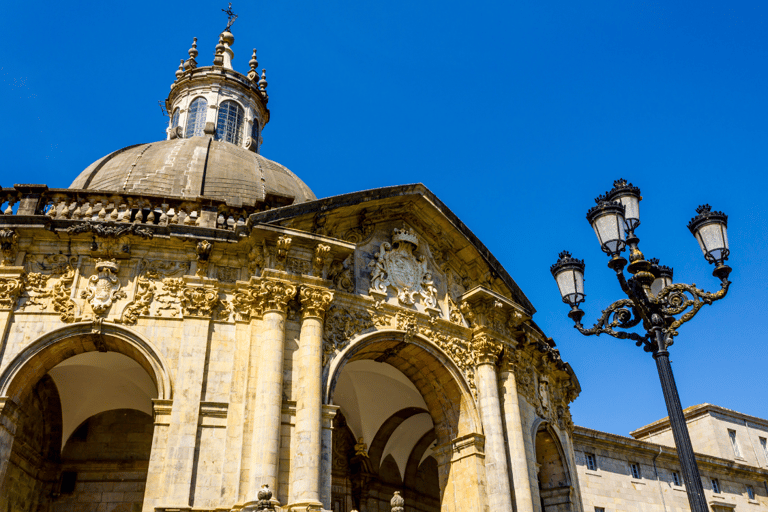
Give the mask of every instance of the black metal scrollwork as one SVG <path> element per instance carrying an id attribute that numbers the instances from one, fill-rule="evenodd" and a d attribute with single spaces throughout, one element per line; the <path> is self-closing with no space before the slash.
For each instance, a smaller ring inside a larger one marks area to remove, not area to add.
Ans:
<path id="1" fill-rule="evenodd" d="M 580 324 L 576 324 L 576 328 L 584 335 L 593 335 L 607 334 L 619 339 L 632 339 L 641 343 L 645 341 L 646 337 L 633 332 L 617 331 L 616 328 L 625 329 L 631 328 L 639 324 L 642 318 L 638 313 L 634 302 L 630 299 L 622 299 L 615 302 L 602 312 L 601 316 L 591 329 L 584 329 Z"/>

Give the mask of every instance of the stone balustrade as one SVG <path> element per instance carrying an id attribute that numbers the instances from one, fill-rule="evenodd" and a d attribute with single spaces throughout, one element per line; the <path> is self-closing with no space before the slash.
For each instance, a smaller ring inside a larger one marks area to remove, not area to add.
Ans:
<path id="1" fill-rule="evenodd" d="M 30 216 L 46 216 L 52 219 L 143 224 L 166 226 L 175 224 L 227 230 L 231 231 L 244 224 L 250 214 L 264 209 L 263 205 L 234 207 L 228 205 L 225 201 L 208 198 L 183 198 L 158 195 L 104 192 L 68 189 L 50 189 L 44 185 L 16 185 L 12 188 L 0 188 L 0 217 L 7 215 Z"/>

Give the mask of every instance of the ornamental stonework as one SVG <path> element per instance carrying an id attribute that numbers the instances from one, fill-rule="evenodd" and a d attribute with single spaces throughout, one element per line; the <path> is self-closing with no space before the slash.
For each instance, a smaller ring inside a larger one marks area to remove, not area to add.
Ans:
<path id="1" fill-rule="evenodd" d="M 0 266 L 10 266 L 14 265 L 18 251 L 18 235 L 13 229 L 0 229 L 0 251 L 2 254 L 2 259 L 0 259 Z"/>
<path id="2" fill-rule="evenodd" d="M 431 272 L 428 268 L 426 258 L 422 256 L 417 256 L 413 253 L 419 246 L 418 238 L 415 233 L 405 227 L 401 229 L 395 228 L 392 238 L 392 243 L 386 242 L 382 243 L 369 266 L 372 270 L 370 294 L 386 295 L 389 287 L 393 287 L 396 291 L 399 302 L 404 305 L 413 305 L 420 298 L 426 308 L 437 308 L 437 292 Z"/>
<path id="3" fill-rule="evenodd" d="M 324 288 L 303 286 L 299 292 L 302 314 L 302 318 L 318 318 L 323 319 L 326 310 L 333 300 L 334 295 L 332 291 Z"/>
<path id="4" fill-rule="evenodd" d="M 185 286 L 181 291 L 180 297 L 182 309 L 184 316 L 197 317 L 212 317 L 220 304 L 218 287 L 213 285 L 205 285 L 203 286 Z"/>
<path id="5" fill-rule="evenodd" d="M 0 310 L 11 310 L 15 309 L 17 301 L 22 292 L 24 285 L 24 278 L 20 274 L 19 276 L 7 277 L 0 277 Z"/>
<path id="6" fill-rule="evenodd" d="M 97 273 L 88 278 L 87 288 L 81 293 L 81 297 L 86 299 L 90 306 L 96 316 L 104 316 L 109 310 L 112 304 L 119 299 L 127 297 L 125 292 L 121 290 L 121 284 L 117 276 L 119 270 L 119 266 L 115 260 L 97 260 L 95 267 Z"/>
<path id="7" fill-rule="evenodd" d="M 296 294 L 296 286 L 290 283 L 266 278 L 252 278 L 248 284 L 238 287 L 230 303 L 230 307 L 234 314 L 235 319 L 246 320 L 261 318 L 266 311 L 279 311 L 287 314 L 288 304 Z"/>

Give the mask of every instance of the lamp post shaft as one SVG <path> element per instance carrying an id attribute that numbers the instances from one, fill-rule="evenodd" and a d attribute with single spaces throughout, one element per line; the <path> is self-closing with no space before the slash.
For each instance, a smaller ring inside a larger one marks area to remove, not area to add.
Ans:
<path id="1" fill-rule="evenodd" d="M 690 506 L 692 512 L 709 512 L 705 499 L 702 482 L 692 447 L 686 421 L 684 416 L 674 378 L 667 349 L 655 351 L 653 355 L 655 359 L 664 396 L 683 477 Z M 663 334 L 658 330 L 656 334 L 658 346 L 664 347 L 662 339 Z"/>

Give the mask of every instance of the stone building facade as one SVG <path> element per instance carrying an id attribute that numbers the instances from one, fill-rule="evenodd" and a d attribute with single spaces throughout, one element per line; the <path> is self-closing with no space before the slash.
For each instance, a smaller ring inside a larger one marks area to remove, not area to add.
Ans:
<path id="1" fill-rule="evenodd" d="M 122 148 L 92 163 L 65 189 L 22 183 L 0 189 L 0 511 L 144 511 L 331 510 L 335 512 L 396 510 L 421 511 L 582 511 L 601 506 L 615 484 L 625 486 L 618 460 L 637 460 L 646 475 L 648 460 L 674 468 L 674 455 L 668 447 L 657 457 L 650 441 L 665 444 L 663 424 L 649 426 L 633 441 L 574 427 L 568 406 L 581 391 L 577 378 L 552 341 L 533 321 L 534 307 L 499 262 L 458 218 L 423 185 L 396 186 L 320 199 L 293 172 L 259 154 L 263 129 L 269 119 L 266 75 L 258 73 L 255 49 L 246 75 L 231 69 L 234 36 L 227 30 L 220 37 L 211 66 L 198 67 L 196 41 L 178 70 L 166 104 L 171 120 L 164 141 Z M 741 461 L 726 463 L 719 452 L 712 455 L 712 470 L 725 484 L 764 471 Z M 640 506 L 604 502 L 606 510 L 657 510 L 650 484 L 625 499 Z M 585 453 L 599 457 L 596 469 L 585 470 Z"/>

